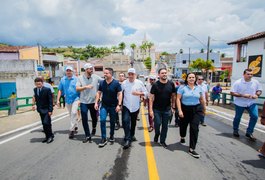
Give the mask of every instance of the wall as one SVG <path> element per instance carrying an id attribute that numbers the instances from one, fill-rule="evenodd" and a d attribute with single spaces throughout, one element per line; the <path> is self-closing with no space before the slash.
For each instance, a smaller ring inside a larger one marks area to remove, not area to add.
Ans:
<path id="1" fill-rule="evenodd" d="M 0 53 L 0 60 L 18 60 L 19 55 L 17 54 L 19 53 Z"/>
<path id="2" fill-rule="evenodd" d="M 3 82 L 15 82 L 16 84 L 17 97 L 28 97 L 33 95 L 33 90 L 32 90 L 34 86 L 34 79 L 36 76 L 36 61 L 34 60 L 22 60 L 24 61 L 18 60 L 7 60 L 9 61 L 0 60 L 0 81 Z"/>
<path id="3" fill-rule="evenodd" d="M 248 62 L 249 56 L 256 55 L 263 55 L 262 63 L 261 67 L 263 67 L 261 77 L 252 77 L 256 79 L 262 84 L 263 90 L 262 96 L 265 96 L 265 52 L 264 48 L 265 38 L 260 38 L 260 39 L 249 41 L 247 47 L 247 61 L 245 62 L 236 62 L 237 46 L 238 45 L 235 45 L 234 52 L 233 65 L 232 76 L 231 81 L 232 79 L 232 83 L 236 80 L 242 77 L 244 69 L 248 68 Z"/>

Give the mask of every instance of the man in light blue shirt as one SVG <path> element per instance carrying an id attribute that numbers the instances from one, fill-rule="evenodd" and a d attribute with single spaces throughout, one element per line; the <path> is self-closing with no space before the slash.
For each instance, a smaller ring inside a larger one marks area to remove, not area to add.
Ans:
<path id="1" fill-rule="evenodd" d="M 72 139 L 77 131 L 78 127 L 78 123 L 77 118 L 78 120 L 77 114 L 78 104 L 79 94 L 76 90 L 77 77 L 73 75 L 73 69 L 71 66 L 67 66 L 69 67 L 66 67 L 66 76 L 64 76 L 61 80 L 58 89 L 57 104 L 59 107 L 60 103 L 60 97 L 62 92 L 64 92 L 65 96 L 66 106 L 68 110 L 70 117 L 70 129 L 69 138 Z"/>

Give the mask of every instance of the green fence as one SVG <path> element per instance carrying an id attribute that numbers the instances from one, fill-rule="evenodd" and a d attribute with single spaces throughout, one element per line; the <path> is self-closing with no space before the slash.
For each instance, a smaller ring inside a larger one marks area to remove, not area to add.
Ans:
<path id="1" fill-rule="evenodd" d="M 222 93 L 220 94 L 221 98 L 220 102 L 225 105 L 229 104 L 228 105 L 233 103 L 234 99 L 235 98 L 231 95 L 229 94 L 231 93 Z M 265 99 L 265 97 L 260 97 L 259 96 L 257 105 L 260 107 L 264 106 L 263 105 L 263 103 Z M 210 95 L 212 101 L 212 92 L 210 92 Z"/>

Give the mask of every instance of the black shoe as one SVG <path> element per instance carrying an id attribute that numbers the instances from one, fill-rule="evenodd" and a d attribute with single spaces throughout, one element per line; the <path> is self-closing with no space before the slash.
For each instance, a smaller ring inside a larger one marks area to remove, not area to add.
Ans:
<path id="1" fill-rule="evenodd" d="M 181 138 L 180 142 L 181 144 L 185 144 L 185 139 Z"/>
<path id="2" fill-rule="evenodd" d="M 51 143 L 52 141 L 53 143 L 53 138 L 51 137 L 50 136 L 47 140 L 47 144 Z"/>
<path id="3" fill-rule="evenodd" d="M 111 143 L 115 142 L 115 140 L 113 136 L 110 136 L 109 141 L 109 142 L 113 142 Z"/>
<path id="4" fill-rule="evenodd" d="M 234 137 L 240 137 L 239 133 L 236 131 L 234 131 L 233 134 Z"/>
<path id="5" fill-rule="evenodd" d="M 91 136 L 87 137 L 81 142 L 85 143 L 90 142 L 91 144 Z"/>
<path id="6" fill-rule="evenodd" d="M 107 143 L 107 141 L 104 137 L 99 144 L 99 147 L 104 147 Z"/>
<path id="7" fill-rule="evenodd" d="M 69 134 L 69 139 L 73 139 L 74 137 L 74 131 L 71 131 Z"/>
<path id="8" fill-rule="evenodd" d="M 93 128 L 92 131 L 91 135 L 92 133 L 93 137 L 96 133 L 96 128 Z"/>
<path id="9" fill-rule="evenodd" d="M 201 125 L 203 126 L 207 126 L 204 121 L 203 123 L 202 121 Z"/>
<path id="10" fill-rule="evenodd" d="M 120 124 L 116 124 L 115 129 L 115 130 L 119 130 L 120 128 Z"/>
<path id="11" fill-rule="evenodd" d="M 159 135 L 157 134 L 155 134 L 154 138 L 154 142 L 157 143 L 158 141 Z"/>
<path id="12" fill-rule="evenodd" d="M 189 154 L 194 157 L 197 158 L 201 157 L 200 156 L 196 151 L 192 150 L 193 151 L 189 150 Z"/>
<path id="13" fill-rule="evenodd" d="M 123 149 L 128 149 L 130 146 L 130 141 L 128 140 L 126 141 L 125 142 L 123 146 Z"/>
<path id="14" fill-rule="evenodd" d="M 42 143 L 46 143 L 47 142 L 47 138 L 46 137 L 43 141 L 42 139 Z"/>
<path id="15" fill-rule="evenodd" d="M 131 141 L 133 142 L 138 140 L 134 137 L 136 136 L 132 136 Z"/>
<path id="16" fill-rule="evenodd" d="M 78 127 L 75 127 L 74 129 L 74 133 L 77 134 L 78 132 Z"/>
<path id="17" fill-rule="evenodd" d="M 256 139 L 253 135 L 253 134 L 246 133 L 246 137 L 248 137 L 248 139 L 254 142 L 256 141 Z"/>
<path id="18" fill-rule="evenodd" d="M 167 145 L 165 142 L 159 144 L 166 149 L 167 149 L 168 146 Z"/>

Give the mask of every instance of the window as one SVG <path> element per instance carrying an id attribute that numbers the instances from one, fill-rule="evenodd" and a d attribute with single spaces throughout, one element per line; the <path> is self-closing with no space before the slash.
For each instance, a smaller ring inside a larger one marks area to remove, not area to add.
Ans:
<path id="1" fill-rule="evenodd" d="M 237 55 L 237 62 L 246 62 L 247 56 L 247 43 L 243 44 L 238 44 Z"/>
<path id="2" fill-rule="evenodd" d="M 187 60 L 182 60 L 182 64 L 186 64 Z"/>
<path id="3" fill-rule="evenodd" d="M 216 61 L 213 59 L 211 59 L 212 63 L 214 63 Z"/>

